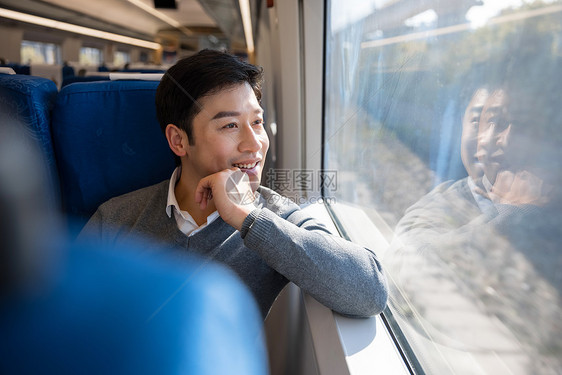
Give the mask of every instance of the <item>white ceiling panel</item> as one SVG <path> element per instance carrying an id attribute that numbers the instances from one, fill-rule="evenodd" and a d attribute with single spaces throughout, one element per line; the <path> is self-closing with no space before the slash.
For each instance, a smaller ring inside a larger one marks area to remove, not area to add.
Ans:
<path id="1" fill-rule="evenodd" d="M 46 17 L 55 17 L 57 9 L 64 8 L 116 26 L 146 35 L 156 35 L 160 29 L 171 29 L 170 25 L 143 10 L 126 0 L 5 0 L 0 0 L 0 6 L 7 5 L 11 8 L 19 8 L 23 11 L 34 11 Z M 217 25 L 207 14 L 196 0 L 176 0 L 177 9 L 173 10 L 167 9 L 156 9 L 177 21 L 183 26 L 200 26 L 213 27 Z M 80 16 L 73 20 L 66 17 L 63 21 L 70 23 L 81 24 Z M 48 5 L 55 6 L 50 15 L 44 12 Z M 140 0 L 144 3 L 154 8 L 153 0 Z"/>

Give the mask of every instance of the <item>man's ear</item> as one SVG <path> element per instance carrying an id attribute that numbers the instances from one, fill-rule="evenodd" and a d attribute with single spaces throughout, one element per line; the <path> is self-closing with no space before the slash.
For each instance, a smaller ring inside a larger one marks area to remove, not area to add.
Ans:
<path id="1" fill-rule="evenodd" d="M 168 142 L 170 148 L 174 154 L 180 157 L 187 155 L 187 148 L 189 144 L 189 141 L 185 132 L 174 124 L 168 124 L 165 130 L 165 135 Z"/>

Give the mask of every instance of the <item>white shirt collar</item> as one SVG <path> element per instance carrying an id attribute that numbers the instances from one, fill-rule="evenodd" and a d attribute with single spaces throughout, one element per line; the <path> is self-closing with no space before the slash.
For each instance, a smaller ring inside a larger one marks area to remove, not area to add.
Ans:
<path id="1" fill-rule="evenodd" d="M 491 182 L 489 180 L 485 174 L 482 178 L 482 183 L 488 194 L 490 194 L 493 186 Z"/>
<path id="2" fill-rule="evenodd" d="M 488 209 L 494 205 L 491 200 L 478 193 L 476 184 L 470 176 L 468 176 L 467 182 L 470 190 L 477 204 L 482 212 L 486 211 Z M 486 177 L 487 176 L 483 176 L 482 182 L 488 193 L 491 189 L 491 185 Z"/>
<path id="3" fill-rule="evenodd" d="M 181 175 L 181 167 L 176 167 L 170 179 L 170 185 L 169 183 L 166 211 L 167 215 L 171 218 L 173 211 L 176 222 L 180 231 L 189 236 L 193 235 L 206 227 L 219 217 L 218 211 L 215 211 L 208 216 L 205 224 L 198 226 L 194 219 L 187 211 L 181 210 L 177 201 L 175 194 L 175 186 Z"/>
<path id="4" fill-rule="evenodd" d="M 181 174 L 181 167 L 179 166 L 174 169 L 172 176 L 171 176 L 168 190 L 168 194 L 166 210 L 167 215 L 171 218 L 172 212 L 172 208 L 177 208 L 179 211 L 179 205 L 175 196 L 175 186 Z"/>

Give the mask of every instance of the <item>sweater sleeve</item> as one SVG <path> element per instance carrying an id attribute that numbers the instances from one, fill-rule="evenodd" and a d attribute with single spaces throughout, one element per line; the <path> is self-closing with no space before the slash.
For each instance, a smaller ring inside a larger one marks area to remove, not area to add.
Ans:
<path id="1" fill-rule="evenodd" d="M 247 247 L 257 252 L 271 267 L 328 307 L 344 315 L 355 317 L 367 317 L 379 313 L 385 308 L 388 296 L 387 283 L 380 264 L 375 254 L 369 250 L 330 233 L 326 227 L 299 209 L 293 210 L 285 219 L 266 208 L 257 208 L 247 218 L 244 224 L 242 234 Z"/>

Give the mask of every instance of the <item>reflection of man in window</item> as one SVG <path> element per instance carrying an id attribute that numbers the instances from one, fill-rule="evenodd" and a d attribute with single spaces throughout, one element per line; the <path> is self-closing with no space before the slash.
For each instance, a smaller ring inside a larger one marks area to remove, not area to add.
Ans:
<path id="1" fill-rule="evenodd" d="M 391 303 L 419 333 L 449 347 L 463 351 L 486 353 L 492 351 L 499 364 L 490 366 L 490 371 L 513 367 L 513 358 L 520 363 L 511 369 L 524 367 L 532 373 L 541 373 L 544 368 L 553 369 L 559 367 L 560 353 L 555 352 L 562 330 L 556 313 L 561 308 L 560 295 L 562 277 L 557 270 L 562 266 L 562 258 L 557 250 L 560 222 L 560 216 L 554 204 L 553 182 L 559 179 L 558 169 L 548 168 L 558 159 L 549 139 L 554 135 L 546 130 L 550 125 L 544 113 L 550 108 L 538 99 L 539 104 L 522 90 L 490 90 L 478 89 L 472 97 L 464 115 L 461 154 L 468 176 L 458 181 L 448 181 L 438 186 L 407 210 L 395 229 L 396 236 L 386 259 L 388 272 L 394 282 Z M 458 316 L 466 317 L 467 323 L 458 324 Z"/>
<path id="2" fill-rule="evenodd" d="M 520 123 L 513 129 L 513 120 L 517 121 L 517 109 L 511 105 L 508 94 L 503 89 L 493 91 L 488 100 L 479 126 L 476 158 L 481 164 L 484 172 L 483 183 L 491 199 L 497 204 L 544 206 L 549 200 L 552 186 L 543 180 L 549 176 L 541 176 L 545 171 L 539 163 L 543 161 L 533 157 L 532 153 L 540 153 L 543 147 L 534 148 L 528 133 L 522 127 L 528 127 L 533 124 Z"/>
<path id="3" fill-rule="evenodd" d="M 479 88 L 473 94 L 462 117 L 461 159 L 469 176 L 458 181 L 447 181 L 441 184 L 408 209 L 396 228 L 395 232 L 402 240 L 404 235 L 413 235 L 418 248 L 424 243 L 434 243 L 434 237 L 465 226 L 472 220 L 480 216 L 484 211 L 492 206 L 482 182 L 484 174 L 483 165 L 477 158 L 477 153 L 479 126 L 482 111 L 489 96 L 489 91 L 485 88 Z"/>
<path id="4" fill-rule="evenodd" d="M 479 125 L 480 119 L 485 102 L 489 95 L 488 90 L 484 88 L 481 88 L 476 90 L 467 107 L 463 117 L 461 143 L 461 158 L 468 174 L 470 183 L 474 185 L 473 190 L 477 190 L 481 194 L 483 193 L 482 180 L 483 172 L 480 164 L 476 156 Z"/>
<path id="5" fill-rule="evenodd" d="M 463 117 L 461 143 L 461 159 L 468 174 L 467 178 L 459 184 L 463 185 L 465 181 L 470 190 L 475 201 L 479 205 L 482 210 L 489 205 L 487 195 L 483 186 L 482 179 L 484 174 L 482 166 L 477 157 L 477 152 L 479 125 L 484 106 L 489 96 L 489 91 L 485 88 L 480 88 L 475 91 L 467 107 Z"/>

